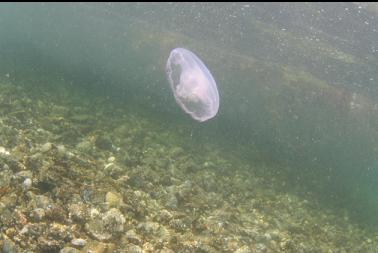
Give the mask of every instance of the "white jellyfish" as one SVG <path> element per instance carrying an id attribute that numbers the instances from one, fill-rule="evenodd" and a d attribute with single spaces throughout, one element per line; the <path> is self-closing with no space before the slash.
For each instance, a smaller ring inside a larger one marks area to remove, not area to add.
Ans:
<path id="1" fill-rule="evenodd" d="M 180 107 L 194 119 L 201 122 L 205 121 L 212 118 L 217 114 L 219 107 L 219 96 L 216 83 L 210 72 L 204 64 L 195 54 L 188 50 L 183 48 L 177 48 L 172 50 L 167 61 L 166 69 L 168 80 L 169 81 L 175 98 Z"/>

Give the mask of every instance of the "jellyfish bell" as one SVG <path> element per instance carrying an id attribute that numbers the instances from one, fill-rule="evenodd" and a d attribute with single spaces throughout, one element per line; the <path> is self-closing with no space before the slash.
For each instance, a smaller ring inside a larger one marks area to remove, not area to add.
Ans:
<path id="1" fill-rule="evenodd" d="M 167 61 L 166 70 L 168 80 L 171 86 L 172 91 L 176 101 L 180 107 L 194 119 L 201 122 L 211 119 L 217 114 L 219 107 L 219 95 L 216 83 L 210 72 L 202 61 L 192 52 L 183 48 L 174 48 L 171 52 Z"/>

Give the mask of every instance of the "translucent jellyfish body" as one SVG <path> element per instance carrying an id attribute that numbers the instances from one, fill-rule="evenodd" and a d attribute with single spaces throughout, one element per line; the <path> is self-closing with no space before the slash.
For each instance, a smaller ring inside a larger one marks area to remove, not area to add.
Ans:
<path id="1" fill-rule="evenodd" d="M 172 50 L 167 61 L 166 69 L 168 80 L 170 83 L 176 101 L 184 111 L 190 115 L 193 119 L 202 122 L 212 118 L 217 114 L 219 106 L 219 95 L 216 83 L 210 72 L 205 65 L 195 54 L 188 50 L 183 48 L 177 48 Z"/>

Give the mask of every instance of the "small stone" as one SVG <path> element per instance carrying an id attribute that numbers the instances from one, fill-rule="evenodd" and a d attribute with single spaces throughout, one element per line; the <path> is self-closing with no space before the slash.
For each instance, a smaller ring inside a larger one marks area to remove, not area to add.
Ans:
<path id="1" fill-rule="evenodd" d="M 89 212 L 90 217 L 93 219 L 98 219 L 96 218 L 100 217 L 101 214 L 100 211 L 95 208 L 91 208 Z"/>
<path id="2" fill-rule="evenodd" d="M 52 146 L 53 145 L 49 142 L 48 142 L 44 144 L 43 144 L 40 149 L 41 152 L 44 153 L 45 153 L 51 150 Z"/>
<path id="3" fill-rule="evenodd" d="M 250 248 L 246 245 L 245 245 L 241 247 L 234 252 L 236 253 L 250 253 L 252 252 Z"/>
<path id="4" fill-rule="evenodd" d="M 257 243 L 256 246 L 256 250 L 255 252 L 261 253 L 266 251 L 267 249 L 267 247 L 263 244 L 261 243 Z"/>
<path id="5" fill-rule="evenodd" d="M 133 244 L 138 245 L 141 243 L 141 239 L 135 231 L 134 229 L 130 229 L 132 230 L 128 230 L 124 236 L 123 239 L 127 240 L 128 242 Z"/>
<path id="6" fill-rule="evenodd" d="M 91 218 L 89 222 L 84 225 L 86 229 L 92 236 L 101 241 L 108 240 L 113 236 L 114 236 L 118 233 L 122 233 L 124 230 L 124 225 L 126 221 L 122 213 L 116 208 L 113 208 L 104 214 L 99 213 L 96 209 L 92 209 L 90 213 Z"/>
<path id="7" fill-rule="evenodd" d="M 35 206 L 39 208 L 47 209 L 48 207 L 52 205 L 53 201 L 48 197 L 43 195 L 35 195 L 34 199 L 31 200 L 35 202 Z"/>
<path id="8" fill-rule="evenodd" d="M 108 162 L 111 163 L 115 161 L 115 157 L 113 156 L 112 156 L 108 158 Z"/>
<path id="9" fill-rule="evenodd" d="M 19 234 L 22 235 L 27 234 L 29 231 L 29 225 L 25 225 L 20 231 Z"/>
<path id="10" fill-rule="evenodd" d="M 126 253 L 127 252 L 132 253 L 143 253 L 143 251 L 141 247 L 136 245 L 130 245 L 127 249 Z"/>
<path id="11" fill-rule="evenodd" d="M 105 200 L 108 204 L 110 208 L 116 207 L 116 208 L 120 206 L 122 202 L 121 196 L 117 193 L 111 192 L 107 192 L 105 199 Z"/>
<path id="12" fill-rule="evenodd" d="M 71 241 L 72 245 L 80 247 L 82 247 L 86 245 L 86 240 L 81 238 L 76 238 Z"/>
<path id="13" fill-rule="evenodd" d="M 80 251 L 74 248 L 70 247 L 65 247 L 59 251 L 61 252 L 59 253 L 79 253 Z"/>
<path id="14" fill-rule="evenodd" d="M 7 151 L 4 147 L 0 146 L 0 154 L 6 155 L 10 155 L 9 151 Z"/>
<path id="15" fill-rule="evenodd" d="M 166 207 L 170 208 L 171 209 L 176 209 L 178 205 L 178 201 L 176 195 L 176 188 L 175 186 L 171 186 L 167 188 L 167 195 L 166 204 L 165 202 Z"/>
<path id="16" fill-rule="evenodd" d="M 160 227 L 159 223 L 155 222 L 142 222 L 137 226 L 138 230 L 139 230 L 145 235 L 150 235 L 148 236 L 157 235 L 158 232 Z"/>
<path id="17" fill-rule="evenodd" d="M 91 241 L 79 252 L 94 253 L 111 253 L 115 252 L 116 245 L 112 243 L 107 243 L 92 241 Z"/>
<path id="18" fill-rule="evenodd" d="M 87 209 L 84 203 L 78 203 L 77 204 L 73 204 L 69 205 L 68 209 L 69 211 L 69 217 L 74 221 L 81 223 L 85 222 L 87 215 Z"/>
<path id="19" fill-rule="evenodd" d="M 270 241 L 272 238 L 270 234 L 269 233 L 265 233 L 264 236 L 266 241 Z"/>
<path id="20" fill-rule="evenodd" d="M 15 174 L 16 178 L 24 179 L 28 178 L 32 178 L 33 176 L 33 175 L 32 171 L 28 170 L 23 170 Z"/>
<path id="21" fill-rule="evenodd" d="M 58 252 L 59 249 L 63 246 L 61 242 L 58 240 L 53 239 L 44 237 L 45 236 L 40 236 L 37 241 L 38 245 L 39 249 L 40 247 L 41 252 Z"/>
<path id="22" fill-rule="evenodd" d="M 160 250 L 159 253 L 176 253 L 174 251 L 168 248 L 164 248 Z"/>
<path id="23" fill-rule="evenodd" d="M 79 151 L 83 152 L 87 152 L 88 153 L 92 152 L 93 146 L 91 142 L 86 140 L 83 140 L 83 141 L 77 144 L 76 147 Z"/>
<path id="24" fill-rule="evenodd" d="M 32 180 L 30 178 L 26 178 L 24 181 L 22 186 L 25 191 L 26 189 L 26 191 L 30 189 L 32 185 Z"/>
<path id="25" fill-rule="evenodd" d="M 106 164 L 104 167 L 104 172 L 108 175 L 110 175 L 113 179 L 117 179 L 124 173 L 124 169 L 122 167 L 118 166 L 114 163 L 111 162 L 111 163 Z"/>
<path id="26" fill-rule="evenodd" d="M 146 252 L 155 252 L 154 246 L 151 244 L 153 243 L 147 242 L 143 244 L 143 251 Z"/>
<path id="27" fill-rule="evenodd" d="M 103 221 L 106 228 L 110 230 L 109 231 L 113 233 L 116 232 L 123 232 L 124 230 L 124 224 L 126 220 L 125 219 L 123 215 L 118 209 L 114 208 L 112 208 L 108 212 L 107 211 L 103 217 Z"/>
<path id="28" fill-rule="evenodd" d="M 5 235 L 12 238 L 13 236 L 13 239 L 16 234 L 17 234 L 17 230 L 13 227 L 9 228 L 5 230 Z"/>
<path id="29" fill-rule="evenodd" d="M 57 155 L 61 158 L 65 157 L 66 155 L 67 157 L 67 151 L 64 145 L 58 145 L 57 148 Z"/>
<path id="30" fill-rule="evenodd" d="M 109 137 L 105 136 L 98 136 L 95 141 L 95 143 L 96 147 L 104 150 L 111 150 L 113 146 L 112 143 L 112 142 Z"/>
<path id="31" fill-rule="evenodd" d="M 6 164 L 4 164 L 2 169 L 5 170 L 9 170 L 9 166 Z"/>
<path id="32" fill-rule="evenodd" d="M 109 163 L 104 166 L 104 170 L 108 170 L 111 166 L 114 166 L 114 163 Z"/>
<path id="33" fill-rule="evenodd" d="M 46 214 L 44 209 L 41 208 L 37 208 L 33 210 L 30 216 L 36 221 L 40 221 L 44 219 L 42 218 L 44 218 Z"/>
<path id="34" fill-rule="evenodd" d="M 157 217 L 158 221 L 164 223 L 168 223 L 173 217 L 173 216 L 168 210 L 164 209 L 160 211 Z"/>
<path id="35" fill-rule="evenodd" d="M 5 239 L 3 243 L 2 252 L 5 253 L 16 253 L 17 251 L 15 244 L 11 240 L 7 239 Z"/>

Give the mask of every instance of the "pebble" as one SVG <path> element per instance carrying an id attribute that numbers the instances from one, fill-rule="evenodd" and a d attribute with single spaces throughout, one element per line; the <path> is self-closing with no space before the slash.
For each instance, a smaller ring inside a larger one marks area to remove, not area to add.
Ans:
<path id="1" fill-rule="evenodd" d="M 22 186 L 24 190 L 29 190 L 31 188 L 32 184 L 32 180 L 30 178 L 26 178 L 24 181 Z"/>
<path id="2" fill-rule="evenodd" d="M 53 202 L 49 197 L 42 195 L 35 195 L 34 202 L 35 200 L 36 207 L 46 209 L 50 206 L 51 206 Z"/>
<path id="3" fill-rule="evenodd" d="M 77 204 L 73 204 L 69 205 L 68 209 L 69 211 L 69 216 L 73 221 L 81 223 L 85 222 L 87 214 L 87 209 L 84 203 L 78 203 Z"/>
<path id="4" fill-rule="evenodd" d="M 17 252 L 15 244 L 10 240 L 9 239 L 5 239 L 3 243 L 2 252 L 5 253 L 15 253 Z"/>
<path id="5" fill-rule="evenodd" d="M 53 145 L 49 142 L 48 142 L 44 144 L 43 144 L 40 149 L 41 152 L 44 153 L 45 153 L 51 150 L 52 146 Z"/>
<path id="6" fill-rule="evenodd" d="M 80 251 L 74 248 L 70 247 L 65 247 L 59 251 L 61 252 L 59 253 L 79 253 Z"/>
<path id="7" fill-rule="evenodd" d="M 123 238 L 129 242 L 133 244 L 139 245 L 142 241 L 140 237 L 138 235 L 134 229 L 130 229 L 132 230 L 128 230 L 125 234 Z"/>
<path id="8" fill-rule="evenodd" d="M 166 207 L 168 207 L 172 209 L 176 209 L 178 205 L 178 201 L 176 195 L 176 188 L 175 186 L 171 186 L 167 188 L 167 195 L 166 204 L 165 202 Z"/>
<path id="9" fill-rule="evenodd" d="M 114 208 L 113 208 L 104 214 L 103 218 L 103 222 L 106 228 L 113 233 L 116 232 L 123 232 L 124 230 L 125 219 L 123 215 L 118 209 Z"/>
<path id="10" fill-rule="evenodd" d="M 244 246 L 243 246 L 235 251 L 235 253 L 250 253 L 252 252 L 250 248 L 246 245 Z"/>
<path id="11" fill-rule="evenodd" d="M 71 241 L 72 245 L 82 247 L 86 245 L 86 240 L 81 238 L 76 238 Z"/>
<path id="12" fill-rule="evenodd" d="M 4 147 L 0 146 L 0 154 L 6 155 L 10 155 L 9 151 L 7 151 Z"/>
<path id="13" fill-rule="evenodd" d="M 170 249 L 166 248 L 164 248 L 160 250 L 159 253 L 174 253 L 174 251 Z"/>
<path id="14" fill-rule="evenodd" d="M 114 208 L 111 209 L 107 212 L 103 214 L 92 208 L 90 212 L 90 216 L 91 218 L 89 222 L 84 225 L 86 229 L 92 236 L 101 241 L 108 240 L 113 236 L 114 236 L 118 233 L 122 233 L 124 230 L 124 225 L 126 221 L 124 216 L 118 209 Z"/>
<path id="15" fill-rule="evenodd" d="M 143 253 L 143 251 L 141 247 L 136 245 L 130 245 L 127 249 L 126 253 L 127 252 L 132 253 Z"/>
<path id="16" fill-rule="evenodd" d="M 57 155 L 61 158 L 65 157 L 67 155 L 67 151 L 64 145 L 58 145 L 57 148 Z"/>
<path id="17" fill-rule="evenodd" d="M 256 252 L 259 253 L 261 252 L 262 253 L 266 251 L 267 249 L 267 248 L 264 244 L 260 243 L 257 243 L 256 246 Z"/>
<path id="18" fill-rule="evenodd" d="M 21 171 L 16 173 L 15 176 L 17 178 L 23 179 L 28 178 L 32 178 L 33 176 L 33 175 L 32 171 L 28 170 L 23 170 Z"/>
<path id="19" fill-rule="evenodd" d="M 160 227 L 159 223 L 155 222 L 151 222 L 147 221 L 148 222 L 144 222 L 140 223 L 137 227 L 139 231 L 140 230 L 144 235 L 148 235 L 151 236 L 156 235 Z"/>
<path id="20" fill-rule="evenodd" d="M 92 143 L 86 140 L 83 140 L 83 141 L 77 144 L 76 147 L 79 151 L 87 153 L 91 153 L 93 148 L 93 147 Z"/>
<path id="21" fill-rule="evenodd" d="M 106 197 L 105 195 L 105 200 L 108 204 L 110 208 L 115 207 L 119 207 L 121 205 L 122 201 L 122 200 L 119 194 L 114 192 L 107 192 Z"/>
<path id="22" fill-rule="evenodd" d="M 32 211 L 31 216 L 33 218 L 35 219 L 33 220 L 40 221 L 44 219 L 42 218 L 44 218 L 46 214 L 44 209 L 40 208 L 36 208 Z"/>

